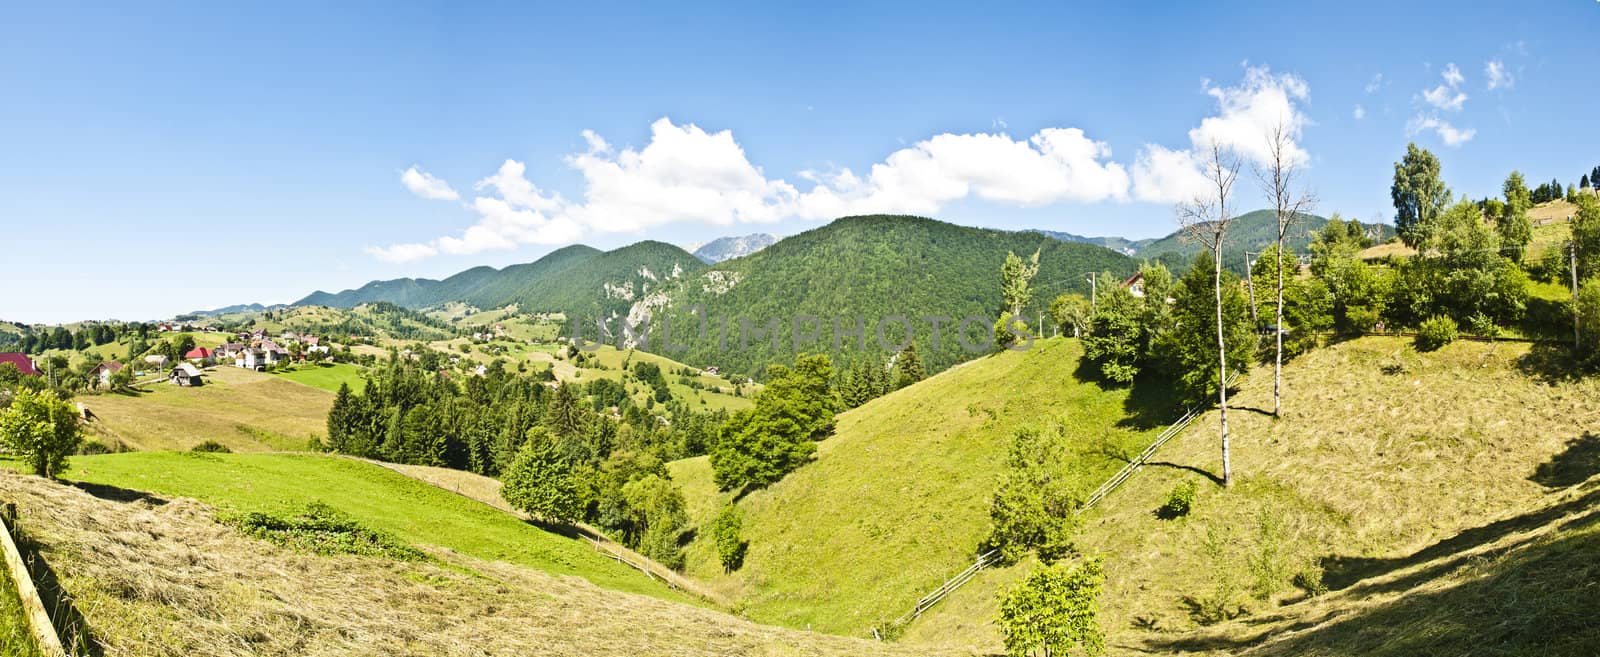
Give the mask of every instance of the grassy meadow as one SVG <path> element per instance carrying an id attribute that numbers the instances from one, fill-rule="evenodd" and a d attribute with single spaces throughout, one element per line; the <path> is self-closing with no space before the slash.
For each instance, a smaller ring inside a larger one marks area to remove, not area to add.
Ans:
<path id="1" fill-rule="evenodd" d="M 1316 350 L 1285 365 L 1283 419 L 1271 419 L 1271 368 L 1257 368 L 1230 399 L 1235 487 L 1223 490 L 1212 481 L 1220 472 L 1217 412 L 1212 410 L 1159 452 L 1155 460 L 1087 516 L 1078 544 L 1081 551 L 1107 560 L 1101 620 L 1113 643 L 1148 650 L 1241 649 L 1279 633 L 1357 611 L 1374 599 L 1359 583 L 1394 574 L 1400 583 L 1370 584 L 1393 595 L 1423 581 L 1398 571 L 1404 565 L 1442 574 L 1467 561 L 1475 551 L 1512 532 L 1483 529 L 1526 515 L 1520 530 L 1531 531 L 1560 516 L 1537 511 L 1600 470 L 1600 382 L 1553 379 L 1540 374 L 1528 344 L 1456 342 L 1435 353 L 1419 353 L 1403 338 L 1366 337 Z M 980 650 L 996 650 L 1000 639 L 992 621 L 997 591 L 1026 572 L 1022 566 L 986 572 L 908 629 L 907 640 Z M 1172 489 L 1189 480 L 1201 485 L 1195 509 L 1186 519 L 1163 520 L 1154 515 Z M 1306 599 L 1305 591 L 1291 584 L 1298 575 L 1349 595 L 1330 597 L 1329 605 L 1283 606 Z M 1196 603 L 1213 602 L 1243 616 L 1239 621 L 1202 628 Z M 1174 633 L 1198 632 L 1209 638 L 1189 645 L 1177 641 Z M 1320 649 L 1281 654 L 1353 654 Z M 1424 650 L 1381 654 L 1461 654 Z"/>
<path id="2" fill-rule="evenodd" d="M 86 395 L 78 399 L 97 417 L 95 426 L 129 448 L 145 450 L 184 450 L 211 439 L 239 452 L 303 450 L 311 437 L 325 434 L 326 418 L 334 397 L 329 392 L 272 375 L 221 365 L 205 371 L 205 385 L 190 388 L 155 382 L 133 392 Z"/>
<path id="3" fill-rule="evenodd" d="M 288 380 L 330 392 L 337 392 L 341 384 L 349 386 L 352 391 L 360 392 L 365 384 L 364 369 L 356 365 L 345 363 L 320 363 L 302 365 L 293 370 L 273 372 L 274 374 Z"/>
<path id="4" fill-rule="evenodd" d="M 559 575 L 576 575 L 605 588 L 648 594 L 678 601 L 686 598 L 595 552 L 586 542 L 545 531 L 497 509 L 377 465 L 341 457 L 305 454 L 199 454 L 179 452 L 139 452 L 74 458 L 65 480 L 166 497 L 191 497 L 216 507 L 238 511 L 287 512 L 313 502 L 325 503 L 407 543 L 439 547 L 484 560 L 509 562 Z"/>
<path id="5" fill-rule="evenodd" d="M 1085 493 L 1122 464 L 1110 455 L 1139 449 L 1177 409 L 1169 401 L 1133 396 L 1126 390 L 1105 390 L 1075 374 L 1081 348 L 1076 340 L 1055 339 L 1038 342 L 1030 352 L 1004 352 L 958 366 L 913 387 L 895 392 L 838 416 L 836 434 L 820 443 L 816 459 L 771 487 L 748 494 L 737 503 L 746 512 L 745 535 L 751 546 L 742 570 L 724 575 L 708 535 L 701 534 L 688 550 L 688 572 L 741 602 L 753 620 L 856 636 L 868 636 L 870 628 L 908 612 L 917 599 L 972 562 L 988 527 L 989 499 L 998 484 L 1012 435 L 1023 426 L 1062 432 L 1080 439 L 1071 476 Z M 728 498 L 710 483 L 710 469 L 704 458 L 675 462 L 670 469 L 686 493 L 689 515 L 699 523 L 709 519 Z"/>
<path id="6" fill-rule="evenodd" d="M 36 657 L 40 654 L 29 628 L 26 612 L 14 583 L 5 569 L 0 569 L 0 657 Z"/>
<path id="7" fill-rule="evenodd" d="M 583 544 L 535 530 L 497 511 L 375 466 L 346 459 L 269 456 L 196 457 L 180 454 L 145 454 L 83 459 L 106 476 L 125 467 L 202 480 L 191 488 L 253 503 L 280 489 L 250 491 L 246 478 L 277 476 L 310 482 L 316 496 L 398 535 L 404 528 L 384 517 L 407 513 L 451 513 L 462 521 L 426 517 L 434 526 L 412 535 L 426 543 L 427 560 L 399 560 L 370 556 L 313 554 L 250 537 L 219 521 L 220 511 L 194 499 L 81 483 L 67 485 L 0 471 L 0 497 L 16 503 L 44 558 L 58 574 L 99 644 L 95 653 L 111 657 L 260 657 L 339 656 L 540 655 L 574 657 L 601 654 L 637 657 L 851 657 L 865 654 L 919 657 L 954 654 L 757 625 L 716 611 L 682 603 L 637 573 L 600 558 Z M 549 552 L 544 570 L 511 560 L 486 559 L 438 544 L 464 545 L 472 539 L 506 544 L 508 550 Z M 642 595 L 599 587 L 591 580 L 653 589 Z M 241 477 L 220 494 L 212 469 Z M 150 462 L 113 464 L 127 458 L 156 459 Z M 173 465 L 179 459 L 193 459 L 197 467 Z"/>

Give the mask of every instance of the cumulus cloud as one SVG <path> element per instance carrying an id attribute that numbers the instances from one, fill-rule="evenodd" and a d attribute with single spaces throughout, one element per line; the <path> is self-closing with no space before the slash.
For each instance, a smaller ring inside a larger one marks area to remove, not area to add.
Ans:
<path id="1" fill-rule="evenodd" d="M 460 197 L 459 193 L 443 180 L 435 177 L 423 171 L 417 166 L 413 165 L 401 174 L 401 181 L 405 187 L 418 197 L 436 200 L 458 200 Z"/>
<path id="2" fill-rule="evenodd" d="M 1512 75 L 1501 60 L 1496 59 L 1486 62 L 1485 69 L 1487 90 L 1508 89 L 1513 87 L 1515 81 Z"/>
<path id="3" fill-rule="evenodd" d="M 941 134 L 890 154 L 883 162 L 873 165 L 863 178 L 848 169 L 826 175 L 807 171 L 803 176 L 819 183 L 797 199 L 796 215 L 816 218 L 874 212 L 932 213 L 944 204 L 968 196 L 1019 206 L 1036 206 L 1064 201 L 1091 202 L 1126 199 L 1130 176 L 1122 165 L 1107 160 L 1112 152 L 1106 144 L 1092 140 L 1079 128 L 1048 128 L 1023 141 L 1004 134 Z"/>
<path id="4" fill-rule="evenodd" d="M 1270 161 L 1268 134 L 1275 126 L 1282 125 L 1291 140 L 1286 154 L 1291 161 L 1301 163 L 1309 161 L 1309 154 L 1298 143 L 1304 128 L 1311 123 L 1299 106 L 1309 100 L 1309 87 L 1304 80 L 1292 74 L 1275 75 L 1265 66 L 1247 68 L 1244 80 L 1236 86 L 1224 87 L 1206 83 L 1205 92 L 1217 101 L 1217 114 L 1202 120 L 1199 126 L 1189 131 L 1190 148 L 1175 150 L 1151 144 L 1142 150 L 1133 168 L 1134 195 L 1141 200 L 1157 202 L 1174 202 L 1189 199 L 1205 189 L 1196 154 L 1216 144 L 1251 163 L 1264 164 Z"/>
<path id="5" fill-rule="evenodd" d="M 1432 131 L 1448 146 L 1455 147 L 1470 141 L 1477 132 L 1472 128 L 1458 128 L 1440 116 L 1440 112 L 1460 112 L 1469 96 L 1459 89 L 1465 78 L 1454 63 L 1449 63 L 1442 73 L 1443 83 L 1433 88 L 1424 90 L 1420 95 L 1420 100 L 1425 106 L 1408 122 L 1407 129 L 1408 135 L 1415 135 L 1424 132 Z"/>
<path id="6" fill-rule="evenodd" d="M 1363 105 L 1357 104 L 1353 111 L 1353 118 L 1358 121 L 1364 119 L 1366 111 Z"/>
<path id="7" fill-rule="evenodd" d="M 1454 63 L 1449 63 L 1442 74 L 1444 83 L 1422 92 L 1422 99 L 1428 104 L 1440 110 L 1457 111 L 1461 110 L 1468 96 L 1458 88 L 1464 79 L 1458 68 Z"/>
<path id="8" fill-rule="evenodd" d="M 496 172 L 473 185 L 481 195 L 466 204 L 479 218 L 461 234 L 418 243 L 366 248 L 370 255 L 389 262 L 407 262 L 440 255 L 511 249 L 524 244 L 554 244 L 574 241 L 590 233 L 637 232 L 667 223 L 688 222 L 718 225 L 770 223 L 791 217 L 818 219 L 870 212 L 936 213 L 944 204 L 970 196 L 1018 206 L 1035 206 L 1064 201 L 1090 202 L 1128 199 L 1129 175 L 1123 166 L 1112 161 L 1110 148 L 1076 128 L 1047 128 L 1024 140 L 1001 134 L 941 134 L 894 152 L 859 176 L 848 168 L 826 173 L 803 171 L 799 176 L 811 184 L 806 191 L 782 179 L 769 178 L 751 162 L 730 131 L 709 132 L 691 123 L 677 124 L 664 117 L 652 123 L 650 141 L 642 148 L 615 149 L 596 132 L 582 132 L 587 148 L 564 161 L 583 178 L 583 197 L 573 201 L 543 190 L 527 179 L 524 163 L 507 159 Z"/>
<path id="9" fill-rule="evenodd" d="M 1476 131 L 1472 128 L 1459 129 L 1447 121 L 1432 115 L 1417 115 L 1408 124 L 1408 133 L 1412 135 L 1431 130 L 1436 133 L 1447 146 L 1455 147 L 1470 141 L 1475 135 Z"/>
<path id="10" fill-rule="evenodd" d="M 933 214 L 948 204 L 968 197 L 1023 208 L 1066 202 L 1091 203 L 1134 199 L 1165 202 L 1191 197 L 1206 185 L 1194 154 L 1216 142 L 1255 163 L 1268 159 L 1267 132 L 1281 123 L 1296 143 L 1309 121 L 1299 107 L 1310 98 L 1307 84 L 1295 75 L 1274 75 L 1266 67 L 1251 67 L 1237 86 L 1204 85 L 1218 110 L 1187 133 L 1189 143 L 1180 149 L 1146 144 L 1129 167 L 1114 160 L 1110 147 L 1076 127 L 1051 127 L 1026 137 L 1011 137 L 997 121 L 987 133 L 940 133 L 897 150 L 863 170 L 800 171 L 797 184 L 769 175 L 753 163 L 730 130 L 713 131 L 663 118 L 651 123 L 649 139 L 643 147 L 617 147 L 590 129 L 582 132 L 585 148 L 563 160 L 581 179 L 581 194 L 570 198 L 540 187 L 528 178 L 525 163 L 510 159 L 473 185 L 474 197 L 461 205 L 476 218 L 461 232 L 418 242 L 366 247 L 366 253 L 387 262 L 409 262 L 432 257 L 511 249 L 530 244 L 552 245 L 572 242 L 596 233 L 637 233 L 660 225 L 684 222 L 716 225 L 759 224 L 794 218 L 819 219 L 878 212 Z M 448 185 L 413 167 L 404 178 L 408 187 L 423 198 L 460 198 Z M 1297 143 L 1290 144 L 1289 157 L 1304 162 L 1310 157 Z"/>

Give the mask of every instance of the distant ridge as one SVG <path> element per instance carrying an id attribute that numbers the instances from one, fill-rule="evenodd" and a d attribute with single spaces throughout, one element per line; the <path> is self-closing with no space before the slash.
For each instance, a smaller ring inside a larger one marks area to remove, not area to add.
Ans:
<path id="1" fill-rule="evenodd" d="M 770 234 L 758 233 L 743 236 L 729 237 L 722 237 L 700 246 L 693 251 L 693 255 L 708 264 L 716 264 L 727 260 L 752 254 L 777 242 L 779 238 Z"/>

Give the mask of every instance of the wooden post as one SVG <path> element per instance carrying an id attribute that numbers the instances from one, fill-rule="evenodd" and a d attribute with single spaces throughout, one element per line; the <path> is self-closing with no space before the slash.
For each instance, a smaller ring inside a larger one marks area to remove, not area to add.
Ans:
<path id="1" fill-rule="evenodd" d="M 11 527 L 15 524 L 16 512 L 14 504 L 5 503 L 5 521 L 0 527 L 0 548 L 3 548 L 6 566 L 27 614 L 29 625 L 41 654 L 47 657 L 68 657 L 35 585 L 11 532 Z"/>

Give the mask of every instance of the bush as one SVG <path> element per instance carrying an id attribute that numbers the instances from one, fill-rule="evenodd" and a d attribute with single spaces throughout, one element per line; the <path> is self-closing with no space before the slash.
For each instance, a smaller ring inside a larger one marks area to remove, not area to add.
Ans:
<path id="1" fill-rule="evenodd" d="M 1076 646 L 1089 656 L 1103 654 L 1104 634 L 1098 622 L 1098 598 L 1105 578 L 1099 561 L 1090 561 L 1075 567 L 1059 564 L 1035 569 L 1022 581 L 1000 593 L 999 622 L 1008 656 L 1019 657 L 1033 654 L 1066 655 Z"/>
<path id="2" fill-rule="evenodd" d="M 1191 480 L 1175 486 L 1169 493 L 1166 503 L 1158 509 L 1156 515 L 1162 519 L 1173 519 L 1186 516 L 1190 513 L 1197 495 L 1198 488 L 1195 482 Z"/>
<path id="3" fill-rule="evenodd" d="M 34 473 L 52 479 L 66 467 L 68 456 L 75 453 L 82 439 L 78 413 L 72 405 L 60 399 L 50 392 L 23 389 L 16 392 L 9 407 L 0 411 L 0 444 L 12 453 L 20 455 Z"/>
<path id="4" fill-rule="evenodd" d="M 248 536 L 265 540 L 281 546 L 325 555 L 346 554 L 387 557 L 402 560 L 420 560 L 426 558 L 422 552 L 387 535 L 365 527 L 353 519 L 322 503 L 311 503 L 297 514 L 281 516 L 258 512 L 223 518 L 224 522 L 235 527 Z"/>
<path id="5" fill-rule="evenodd" d="M 713 522 L 711 530 L 717 548 L 719 559 L 727 572 L 737 571 L 741 566 L 749 545 L 742 537 L 743 514 L 739 508 L 730 503 L 722 509 Z"/>
<path id="6" fill-rule="evenodd" d="M 1458 334 L 1458 324 L 1448 316 L 1437 315 L 1422 322 L 1418 330 L 1415 340 L 1415 345 L 1419 351 L 1435 351 L 1449 344 L 1455 340 Z"/>
<path id="7" fill-rule="evenodd" d="M 226 446 L 213 440 L 207 440 L 192 447 L 190 451 L 200 453 L 231 453 L 232 450 Z"/>

